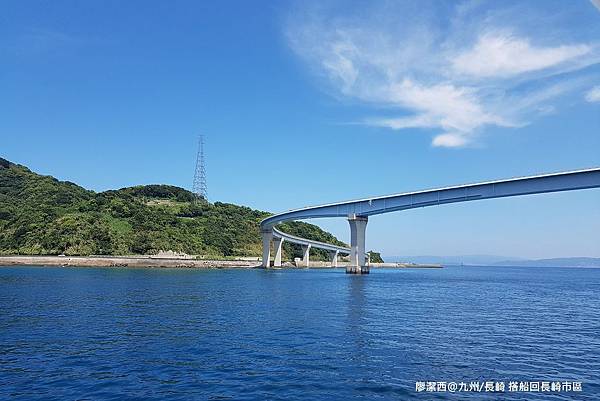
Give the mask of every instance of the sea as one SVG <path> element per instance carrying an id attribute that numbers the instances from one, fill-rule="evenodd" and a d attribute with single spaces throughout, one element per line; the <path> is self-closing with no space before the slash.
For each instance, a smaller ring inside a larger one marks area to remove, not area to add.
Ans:
<path id="1" fill-rule="evenodd" d="M 367 276 L 346 275 L 342 269 L 315 269 L 307 270 L 0 267 L 0 400 L 472 400 L 600 400 L 600 269 L 569 268 L 448 266 L 442 269 L 375 269 Z"/>

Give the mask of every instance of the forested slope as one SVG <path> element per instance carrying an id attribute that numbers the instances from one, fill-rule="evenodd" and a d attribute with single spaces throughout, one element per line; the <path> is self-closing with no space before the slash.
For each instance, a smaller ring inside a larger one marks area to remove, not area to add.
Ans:
<path id="1" fill-rule="evenodd" d="M 256 256 L 261 255 L 261 244 L 259 222 L 270 214 L 241 206 L 218 202 L 194 201 L 194 194 L 184 189 L 167 185 L 147 185 L 95 193 L 70 182 L 60 181 L 52 177 L 39 175 L 20 165 L 0 158 L 0 254 L 57 255 L 108 255 L 153 254 L 160 250 L 170 250 L 209 257 Z M 283 224 L 281 228 L 287 232 L 314 240 L 344 245 L 332 235 L 311 224 L 294 222 Z M 286 243 L 284 257 L 288 260 L 300 255 L 300 249 Z M 313 258 L 324 259 L 326 254 L 315 249 Z"/>

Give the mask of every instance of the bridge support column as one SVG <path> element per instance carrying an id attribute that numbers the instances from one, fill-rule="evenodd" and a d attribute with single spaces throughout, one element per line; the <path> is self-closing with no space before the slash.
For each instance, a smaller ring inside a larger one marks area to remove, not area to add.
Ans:
<path id="1" fill-rule="evenodd" d="M 369 267 L 366 262 L 365 253 L 365 245 L 366 229 L 368 218 L 363 216 L 349 215 L 348 220 L 350 225 L 351 239 L 351 246 L 350 263 L 346 268 L 346 273 L 353 274 L 369 274 Z"/>
<path id="2" fill-rule="evenodd" d="M 274 249 L 275 253 L 274 260 L 274 267 L 281 267 L 282 263 L 282 246 L 284 242 L 284 238 L 275 238 L 273 242 L 274 244 Z"/>
<path id="3" fill-rule="evenodd" d="M 333 267 L 337 267 L 338 265 L 338 259 L 339 251 L 335 250 L 337 251 L 330 251 L 329 254 L 332 268 Z"/>
<path id="4" fill-rule="evenodd" d="M 309 267 L 310 264 L 309 257 L 311 246 L 310 244 L 305 246 L 303 244 L 302 249 L 303 253 L 302 266 L 307 267 Z"/>
<path id="5" fill-rule="evenodd" d="M 262 261 L 262 268 L 270 268 L 270 247 L 273 236 L 272 229 L 261 231 L 262 241 L 263 252 Z"/>

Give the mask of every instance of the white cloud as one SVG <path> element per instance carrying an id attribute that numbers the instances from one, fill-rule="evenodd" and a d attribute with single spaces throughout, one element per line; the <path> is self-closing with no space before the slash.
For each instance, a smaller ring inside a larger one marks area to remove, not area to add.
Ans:
<path id="1" fill-rule="evenodd" d="M 423 86 L 406 79 L 399 83 L 390 85 L 386 97 L 388 101 L 400 107 L 415 111 L 416 114 L 409 117 L 389 118 L 380 118 L 365 120 L 369 124 L 398 130 L 408 128 L 434 128 L 439 127 L 448 133 L 436 136 L 432 144 L 438 146 L 456 147 L 466 145 L 470 140 L 476 129 L 489 124 L 504 126 L 512 126 L 513 124 L 483 110 L 474 90 L 464 87 L 456 87 L 451 84 L 440 84 L 429 86 Z"/>
<path id="2" fill-rule="evenodd" d="M 588 53 L 592 50 L 589 45 L 560 45 L 553 47 L 538 47 L 532 46 L 527 38 L 520 38 L 510 34 L 494 33 L 485 33 L 479 39 L 473 48 L 458 55 L 452 62 L 454 68 L 457 72 L 479 77 L 506 77 L 532 71 L 540 70 L 555 66 Z"/>
<path id="3" fill-rule="evenodd" d="M 600 102 L 600 85 L 594 87 L 587 92 L 585 96 L 586 101 L 591 102 Z"/>
<path id="4" fill-rule="evenodd" d="M 600 61 L 599 47 L 595 43 L 551 37 L 545 29 L 542 36 L 527 32 L 527 24 L 544 24 L 521 10 L 482 10 L 478 2 L 457 3 L 420 2 L 384 3 L 368 9 L 363 8 L 353 13 L 345 9 L 330 16 L 320 2 L 316 9 L 305 8 L 302 12 L 295 12 L 286 29 L 291 48 L 312 67 L 334 93 L 363 102 L 367 106 L 388 109 L 387 116 L 357 117 L 361 123 L 398 130 L 419 129 L 433 132 L 432 146 L 459 147 L 472 144 L 482 130 L 489 126 L 510 127 L 523 126 L 536 116 L 556 110 L 555 100 L 587 83 L 573 78 L 573 74 Z M 502 25 L 507 21 L 514 22 L 515 26 Z M 398 115 L 389 117 L 390 109 Z"/>
<path id="5" fill-rule="evenodd" d="M 357 50 L 353 43 L 349 41 L 336 41 L 330 45 L 329 53 L 327 51 L 327 57 L 322 60 L 322 66 L 328 71 L 332 78 L 339 81 L 342 85 L 342 90 L 345 92 L 349 90 L 355 82 L 358 76 L 358 72 L 354 66 L 353 59 L 356 55 Z"/>
<path id="6" fill-rule="evenodd" d="M 463 133 L 446 133 L 435 136 L 432 142 L 433 146 L 446 147 L 461 147 L 466 145 L 468 141 Z"/>

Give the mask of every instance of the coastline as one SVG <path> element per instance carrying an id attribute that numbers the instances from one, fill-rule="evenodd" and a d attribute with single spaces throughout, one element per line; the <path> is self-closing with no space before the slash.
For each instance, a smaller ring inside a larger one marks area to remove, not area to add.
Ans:
<path id="1" fill-rule="evenodd" d="M 256 260 L 216 260 L 166 257 L 136 256 L 48 256 L 26 255 L 17 255 L 13 256 L 0 256 L 0 266 L 49 266 L 72 267 L 124 267 L 147 268 L 194 268 L 198 269 L 221 268 L 260 268 L 260 262 Z M 371 268 L 380 269 L 442 268 L 442 265 L 432 264 L 388 263 L 371 263 Z M 314 269 L 333 268 L 329 262 L 313 261 L 308 268 Z M 302 269 L 308 267 L 298 266 L 290 262 L 282 263 L 282 268 Z M 344 268 L 348 263 L 340 262 L 337 268 Z"/>
<path id="2" fill-rule="evenodd" d="M 415 268 L 420 269 L 437 269 L 445 267 L 441 264 L 434 264 L 430 263 L 422 264 L 411 263 L 399 262 L 396 263 L 392 262 L 385 263 L 371 263 L 370 266 L 372 268 L 376 268 L 399 269 L 411 269 Z"/>
<path id="3" fill-rule="evenodd" d="M 199 259 L 165 258 L 137 257 L 115 256 L 100 257 L 96 256 L 85 257 L 83 256 L 29 256 L 19 255 L 17 256 L 0 256 L 0 265 L 7 266 L 51 266 L 74 267 L 132 267 L 155 268 L 254 268 L 259 266 L 259 263 L 255 261 L 239 260 L 205 260 Z"/>

